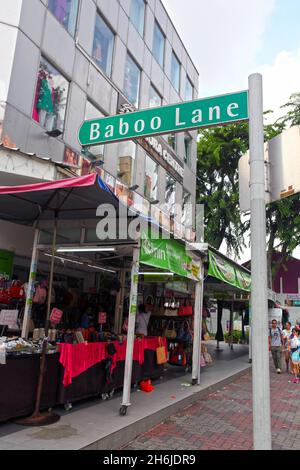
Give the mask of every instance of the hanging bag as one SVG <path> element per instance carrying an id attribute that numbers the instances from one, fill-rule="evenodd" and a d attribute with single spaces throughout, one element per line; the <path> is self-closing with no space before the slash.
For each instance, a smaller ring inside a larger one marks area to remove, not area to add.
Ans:
<path id="1" fill-rule="evenodd" d="M 168 362 L 173 365 L 185 366 L 187 364 L 187 360 L 185 351 L 184 350 L 181 346 L 177 346 L 174 350 L 171 351 L 169 356 L 169 360 Z"/>
<path id="2" fill-rule="evenodd" d="M 190 305 L 188 300 L 186 299 L 185 301 L 185 305 L 179 307 L 178 314 L 180 316 L 192 316 L 193 314 L 193 309 L 192 305 Z"/>
<path id="3" fill-rule="evenodd" d="M 192 335 L 188 321 L 184 321 L 184 322 L 178 333 L 177 339 L 182 342 L 188 343 L 192 343 L 193 340 Z"/>
<path id="4" fill-rule="evenodd" d="M 161 365 L 167 363 L 168 359 L 167 358 L 167 354 L 165 346 L 162 345 L 162 342 L 161 337 L 158 337 L 158 342 L 159 346 L 156 349 L 156 361 L 158 365 Z"/>
<path id="5" fill-rule="evenodd" d="M 169 339 L 176 339 L 177 335 L 177 333 L 175 329 L 174 323 L 173 321 L 169 321 L 166 328 L 164 332 L 164 336 Z"/>

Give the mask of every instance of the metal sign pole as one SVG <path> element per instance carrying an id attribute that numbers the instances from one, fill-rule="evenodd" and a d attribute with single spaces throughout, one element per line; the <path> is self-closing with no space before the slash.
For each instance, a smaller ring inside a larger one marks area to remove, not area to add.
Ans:
<path id="1" fill-rule="evenodd" d="M 262 76 L 258 74 L 254 74 L 249 77 L 249 121 L 250 153 L 250 188 L 251 210 L 251 270 L 252 276 L 251 299 L 252 327 L 252 369 L 253 411 L 253 434 L 255 450 L 272 450 L 271 429 L 270 388 L 268 340 L 268 314 L 267 281 L 266 234 L 265 182 L 264 145 Z"/>

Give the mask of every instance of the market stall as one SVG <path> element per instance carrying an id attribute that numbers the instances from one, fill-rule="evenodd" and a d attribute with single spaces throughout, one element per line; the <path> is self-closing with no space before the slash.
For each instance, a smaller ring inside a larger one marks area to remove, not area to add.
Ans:
<path id="1" fill-rule="evenodd" d="M 143 258 L 143 241 L 116 241 L 116 247 L 107 247 L 107 243 L 97 243 L 97 250 L 83 241 L 82 230 L 86 231 L 89 219 L 95 228 L 95 214 L 100 202 L 112 204 L 118 216 L 119 202 L 116 197 L 96 174 L 85 177 L 50 183 L 45 183 L 18 187 L 0 188 L 0 214 L 2 219 L 35 226 L 35 232 L 25 310 L 22 325 L 22 335 L 25 341 L 32 333 L 32 337 L 17 353 L 30 355 L 28 349 L 32 346 L 31 354 L 41 354 L 41 369 L 39 374 L 37 400 L 35 404 L 34 416 L 39 416 L 42 405 L 43 390 L 46 385 L 44 373 L 51 344 L 59 350 L 59 369 L 57 387 L 57 402 L 62 403 L 98 394 L 110 392 L 115 388 L 120 386 L 124 375 L 124 393 L 130 393 L 131 384 L 144 378 L 160 376 L 163 362 L 157 365 L 156 354 L 159 348 L 166 349 L 166 340 L 158 337 L 141 340 L 135 339 L 134 328 L 136 309 L 136 296 L 139 277 L 140 251 L 142 264 L 151 265 L 150 261 Z M 55 319 L 59 305 L 52 298 L 52 294 L 55 289 L 55 265 L 61 261 L 75 264 L 76 269 L 97 269 L 113 273 L 131 269 L 128 333 L 125 338 L 121 337 L 115 338 L 101 335 L 96 339 L 96 331 L 89 332 L 93 338 L 84 338 L 84 328 L 77 327 L 69 328 L 59 324 L 65 321 L 63 315 Z M 31 329 L 32 312 L 35 302 L 36 291 L 34 291 L 38 260 L 48 255 L 50 262 L 49 272 L 48 295 L 44 311 L 45 317 L 45 327 Z M 176 248 L 182 256 L 184 268 L 178 262 L 168 268 L 180 276 L 190 277 L 196 285 L 201 283 L 200 262 L 195 256 L 186 256 L 184 242 L 172 242 L 164 247 L 168 252 L 168 258 L 174 261 L 177 256 L 171 256 L 170 247 Z M 60 230 L 78 223 L 85 226 L 80 232 L 80 240 L 67 246 L 60 242 Z M 78 242 L 83 251 L 114 251 L 121 247 L 127 253 L 121 252 L 99 260 L 73 255 L 78 248 Z M 200 316 L 201 308 L 197 306 L 194 324 L 194 331 L 200 331 Z M 198 352 L 193 350 L 197 357 L 193 364 L 193 374 L 197 380 L 199 367 Z M 48 243 L 41 242 L 41 236 L 47 228 L 49 237 Z M 86 377 L 92 373 L 93 368 L 97 368 L 94 384 Z M 67 256 L 58 254 L 58 241 L 62 252 L 73 252 Z M 107 350 L 111 344 L 116 351 L 109 354 Z M 74 356 L 77 372 L 73 375 Z M 40 348 L 39 352 L 35 351 L 37 343 Z M 59 337 L 61 345 L 55 344 Z M 109 241 L 109 245 L 114 245 L 114 241 Z M 198 306 L 202 302 L 197 298 Z M 49 329 L 50 320 L 53 328 Z M 0 373 L 5 369 L 1 366 Z M 148 238 L 147 245 L 152 240 Z M 164 272 L 164 266 L 159 267 Z"/>

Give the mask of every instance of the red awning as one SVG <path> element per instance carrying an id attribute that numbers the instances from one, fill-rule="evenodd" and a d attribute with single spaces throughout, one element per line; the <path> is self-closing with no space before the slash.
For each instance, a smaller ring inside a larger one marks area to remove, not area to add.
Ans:
<path id="1" fill-rule="evenodd" d="M 56 214 L 59 220 L 84 219 L 95 219 L 97 207 L 101 204 L 113 204 L 118 214 L 119 200 L 109 188 L 96 173 L 90 175 L 49 182 L 17 186 L 10 186 L 0 187 L 0 219 L 21 224 L 31 225 L 37 220 L 53 220 Z"/>

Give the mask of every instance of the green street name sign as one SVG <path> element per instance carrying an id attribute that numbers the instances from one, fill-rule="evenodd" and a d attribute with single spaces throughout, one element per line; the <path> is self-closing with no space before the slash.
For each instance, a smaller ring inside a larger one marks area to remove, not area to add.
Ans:
<path id="1" fill-rule="evenodd" d="M 152 108 L 140 111 L 86 121 L 82 125 L 79 132 L 79 141 L 82 146 L 89 146 L 132 139 L 142 137 L 182 131 L 231 123 L 248 119 L 248 91 L 237 92 L 237 93 L 196 100 L 157 108 Z"/>

